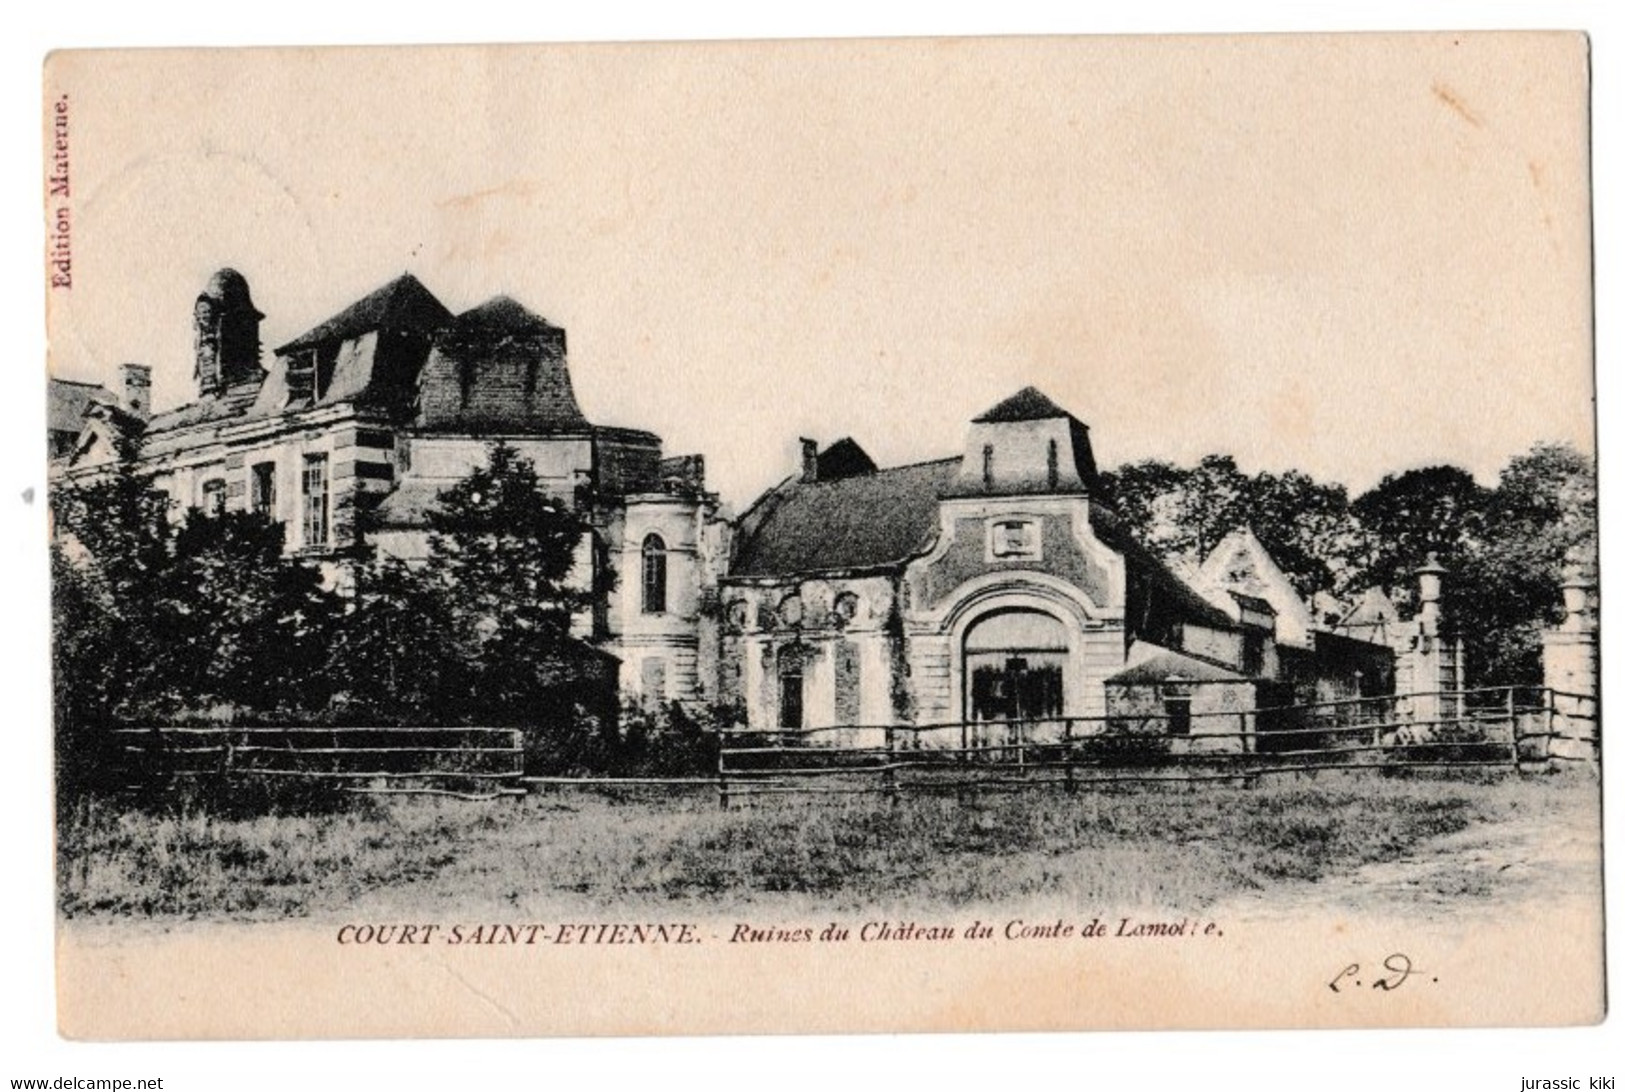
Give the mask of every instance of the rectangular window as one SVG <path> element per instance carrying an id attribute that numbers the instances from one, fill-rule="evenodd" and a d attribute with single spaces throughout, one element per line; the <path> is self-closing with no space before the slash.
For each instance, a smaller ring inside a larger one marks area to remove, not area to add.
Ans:
<path id="1" fill-rule="evenodd" d="M 861 675 L 861 649 L 857 643 L 849 640 L 840 640 L 835 647 L 835 694 L 836 722 L 841 725 L 858 725 L 861 719 L 862 680 Z"/>
<path id="2" fill-rule="evenodd" d="M 1191 729 L 1191 703 L 1189 698 L 1167 698 L 1165 702 L 1165 709 L 1167 717 L 1169 735 L 1189 736 Z"/>
<path id="3" fill-rule="evenodd" d="M 329 510 L 328 461 L 326 453 L 305 456 L 301 478 L 302 484 L 303 514 L 303 546 L 308 547 L 321 547 L 329 544 Z"/>
<path id="4" fill-rule="evenodd" d="M 799 656 L 787 654 L 782 661 L 779 674 L 780 690 L 780 716 L 779 727 L 797 729 L 804 727 L 803 674 Z"/>
<path id="5" fill-rule="evenodd" d="M 250 488 L 251 511 L 274 517 L 276 505 L 275 476 L 276 467 L 274 463 L 267 462 L 255 464 L 251 469 Z"/>
<path id="6" fill-rule="evenodd" d="M 211 516 L 219 516 L 225 512 L 226 502 L 226 484 L 224 480 L 216 478 L 204 482 L 201 489 L 202 497 L 202 507 L 205 513 Z"/>
<path id="7" fill-rule="evenodd" d="M 1264 658 L 1264 634 L 1248 631 L 1243 633 L 1242 673 L 1256 676 L 1263 674 Z"/>

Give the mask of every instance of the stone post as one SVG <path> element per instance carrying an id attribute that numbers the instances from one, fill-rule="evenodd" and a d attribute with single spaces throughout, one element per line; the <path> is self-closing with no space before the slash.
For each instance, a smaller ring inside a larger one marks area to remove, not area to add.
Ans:
<path id="1" fill-rule="evenodd" d="M 1543 633 L 1544 680 L 1551 706 L 1551 730 L 1560 737 L 1549 740 L 1550 752 L 1555 757 L 1597 759 L 1600 740 L 1598 712 L 1599 678 L 1598 631 L 1595 566 L 1589 551 L 1577 548 L 1570 551 L 1563 570 L 1563 592 L 1565 616 L 1560 625 Z"/>

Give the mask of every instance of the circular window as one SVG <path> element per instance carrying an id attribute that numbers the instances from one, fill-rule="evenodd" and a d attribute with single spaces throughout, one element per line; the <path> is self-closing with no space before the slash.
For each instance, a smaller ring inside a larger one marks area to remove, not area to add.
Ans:
<path id="1" fill-rule="evenodd" d="M 842 592 L 835 597 L 833 608 L 835 617 L 842 622 L 851 622 L 859 612 L 861 604 L 859 597 L 855 594 L 850 592 Z"/>
<path id="2" fill-rule="evenodd" d="M 779 620 L 782 624 L 790 626 L 799 626 L 803 620 L 804 609 L 801 597 L 797 594 L 792 593 L 781 600 L 776 613 Z"/>

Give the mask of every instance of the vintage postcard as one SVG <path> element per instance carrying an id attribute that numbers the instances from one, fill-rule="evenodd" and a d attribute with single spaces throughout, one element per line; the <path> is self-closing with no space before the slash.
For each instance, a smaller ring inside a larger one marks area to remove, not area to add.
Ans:
<path id="1" fill-rule="evenodd" d="M 76 1040 L 1594 1024 L 1605 1016 L 1587 48 L 1572 32 L 63 52 L 44 69 L 59 1029 Z"/>

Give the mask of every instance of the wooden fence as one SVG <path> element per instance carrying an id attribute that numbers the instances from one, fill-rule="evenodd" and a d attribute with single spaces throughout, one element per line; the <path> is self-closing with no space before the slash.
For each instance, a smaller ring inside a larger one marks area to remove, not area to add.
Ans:
<path id="1" fill-rule="evenodd" d="M 131 779 L 146 788 L 200 778 L 299 779 L 357 793 L 439 795 L 484 801 L 558 787 L 653 791 L 712 786 L 723 806 L 738 798 L 780 794 L 933 792 L 1060 785 L 1069 790 L 1100 784 L 1232 781 L 1319 770 L 1526 769 L 1564 761 L 1595 761 L 1601 756 L 1597 698 L 1541 688 L 1505 687 L 1186 714 L 1176 723 L 1166 716 L 1141 713 L 918 725 L 847 725 L 791 729 L 738 727 L 720 731 L 715 774 L 673 777 L 552 777 L 527 774 L 522 729 L 469 727 L 143 727 L 116 730 Z"/>
<path id="2" fill-rule="evenodd" d="M 341 791 L 357 793 L 439 795 L 481 800 L 525 794 L 520 781 L 524 773 L 523 730 L 508 728 L 454 727 L 191 727 L 151 726 L 116 730 L 129 779 L 148 787 L 200 779 L 291 780 L 331 784 Z"/>
<path id="3" fill-rule="evenodd" d="M 919 725 L 832 726 L 794 729 L 735 728 L 724 731 L 717 766 L 717 792 L 724 807 L 735 798 L 790 793 L 885 793 L 1060 785 L 1071 791 L 1087 785 L 1157 782 L 1243 781 L 1263 775 L 1328 770 L 1525 769 L 1556 761 L 1595 761 L 1599 755 L 1596 698 L 1531 687 L 1504 687 L 1185 714 L 1176 733 L 1168 716 L 1142 713 Z"/>

